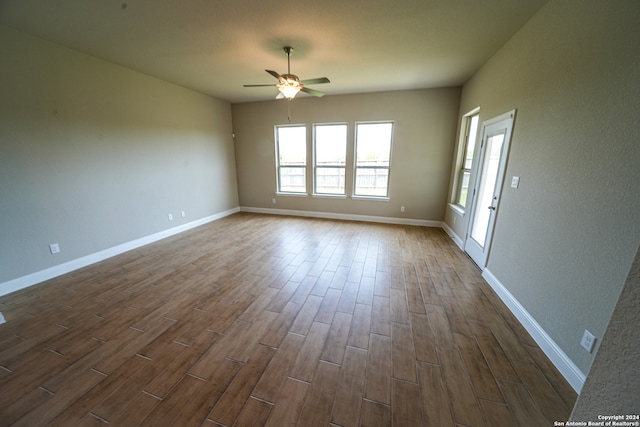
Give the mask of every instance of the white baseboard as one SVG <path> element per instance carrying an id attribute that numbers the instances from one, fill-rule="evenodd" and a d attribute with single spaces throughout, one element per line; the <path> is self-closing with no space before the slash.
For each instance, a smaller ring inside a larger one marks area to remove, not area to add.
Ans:
<path id="1" fill-rule="evenodd" d="M 219 219 L 240 211 L 240 208 L 234 208 L 207 217 L 137 239 L 94 253 L 11 280 L 0 284 L 0 296 L 5 295 L 70 272 L 123 253 L 160 240 Z"/>
<path id="2" fill-rule="evenodd" d="M 442 222 L 442 227 L 444 230 L 452 239 L 461 250 L 464 250 L 464 245 L 462 239 L 445 223 L 447 222 Z"/>
<path id="3" fill-rule="evenodd" d="M 349 214 L 345 214 L 326 212 L 307 211 L 279 209 L 260 208 L 246 207 L 240 207 L 240 211 L 244 212 L 269 214 L 276 215 L 295 216 L 345 220 L 395 224 L 443 228 L 443 221 L 438 221 L 399 218 Z"/>
<path id="4" fill-rule="evenodd" d="M 493 274 L 491 271 L 485 268 L 482 275 L 489 284 L 529 333 L 547 356 L 578 394 L 579 394 L 585 382 L 586 376 L 573 362 L 519 302 Z"/>

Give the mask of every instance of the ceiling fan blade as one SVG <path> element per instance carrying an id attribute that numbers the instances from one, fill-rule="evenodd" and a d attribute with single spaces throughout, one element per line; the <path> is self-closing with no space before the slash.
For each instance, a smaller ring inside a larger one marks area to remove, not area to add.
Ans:
<path id="1" fill-rule="evenodd" d="M 301 91 L 311 95 L 313 96 L 320 97 L 324 96 L 324 93 L 316 90 L 305 87 L 302 87 Z"/>
<path id="2" fill-rule="evenodd" d="M 252 84 L 250 85 L 243 85 L 243 87 L 273 87 L 277 85 L 272 84 Z"/>
<path id="3" fill-rule="evenodd" d="M 275 71 L 271 70 L 264 70 L 273 76 L 277 79 L 282 83 L 286 83 L 286 80 L 279 74 Z"/>
<path id="4" fill-rule="evenodd" d="M 300 82 L 304 85 L 310 85 L 317 84 L 330 83 L 330 80 L 326 77 L 322 77 L 318 78 L 303 80 Z"/>

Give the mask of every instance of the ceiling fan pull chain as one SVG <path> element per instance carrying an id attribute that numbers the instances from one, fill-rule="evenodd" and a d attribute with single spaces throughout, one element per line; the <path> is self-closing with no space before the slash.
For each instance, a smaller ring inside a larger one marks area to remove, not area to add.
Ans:
<path id="1" fill-rule="evenodd" d="M 291 123 L 291 99 L 289 99 L 287 100 L 288 112 L 288 123 Z"/>

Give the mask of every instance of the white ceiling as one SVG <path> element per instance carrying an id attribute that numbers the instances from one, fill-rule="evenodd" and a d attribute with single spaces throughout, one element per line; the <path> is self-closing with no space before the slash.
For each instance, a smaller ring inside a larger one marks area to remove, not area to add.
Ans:
<path id="1" fill-rule="evenodd" d="M 295 1 L 275 0 L 0 0 L 0 23 L 108 61 L 235 103 L 273 99 L 277 93 L 276 88 L 243 88 L 242 84 L 269 84 L 277 81 L 263 69 L 286 73 L 287 63 L 282 47 L 289 44 L 296 49 L 291 58 L 291 71 L 302 79 L 327 76 L 331 84 L 309 86 L 328 95 L 453 86 L 461 85 L 519 29 L 547 0 L 299 0 Z"/>

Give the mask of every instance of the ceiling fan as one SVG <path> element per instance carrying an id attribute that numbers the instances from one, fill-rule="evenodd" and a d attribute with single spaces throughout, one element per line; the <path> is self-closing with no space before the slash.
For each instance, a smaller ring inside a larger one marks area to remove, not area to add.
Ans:
<path id="1" fill-rule="evenodd" d="M 301 80 L 295 75 L 291 74 L 290 69 L 290 57 L 294 47 L 284 46 L 283 49 L 287 56 L 287 61 L 288 65 L 287 74 L 280 75 L 276 71 L 270 70 L 264 70 L 268 73 L 275 77 L 280 82 L 277 84 L 242 85 L 245 87 L 257 87 L 274 86 L 278 88 L 279 92 L 276 99 L 281 99 L 285 98 L 289 100 L 293 99 L 299 91 L 301 91 L 313 96 L 320 97 L 324 96 L 324 93 L 307 87 L 304 85 L 330 83 L 330 81 L 327 77 L 323 77 L 311 79 Z"/>

